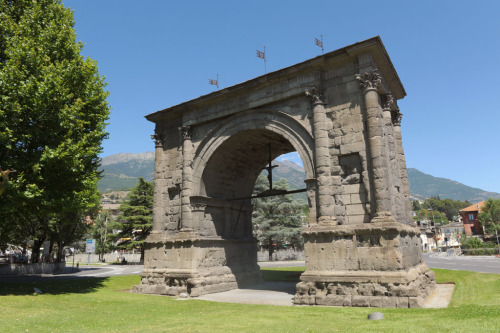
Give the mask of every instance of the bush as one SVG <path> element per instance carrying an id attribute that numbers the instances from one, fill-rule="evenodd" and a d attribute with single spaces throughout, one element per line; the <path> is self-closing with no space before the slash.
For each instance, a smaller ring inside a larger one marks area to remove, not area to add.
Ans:
<path id="1" fill-rule="evenodd" d="M 468 237 L 464 239 L 463 239 L 461 243 L 462 248 L 465 249 L 479 249 L 484 247 L 482 240 L 476 237 Z"/>

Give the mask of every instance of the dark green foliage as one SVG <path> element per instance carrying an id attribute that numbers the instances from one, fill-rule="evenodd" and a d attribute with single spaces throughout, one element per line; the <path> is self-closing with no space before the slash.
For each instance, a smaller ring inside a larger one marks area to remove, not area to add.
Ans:
<path id="1" fill-rule="evenodd" d="M 424 202 L 422 206 L 425 208 L 430 208 L 434 209 L 446 215 L 447 219 L 451 221 L 453 218 L 458 216 L 460 210 L 471 205 L 470 201 L 460 201 L 456 200 L 456 201 L 449 199 L 442 199 L 441 200 L 439 196 L 435 197 L 427 198 Z"/>
<path id="2" fill-rule="evenodd" d="M 483 208 L 481 212 L 478 216 L 478 218 L 481 223 L 485 228 L 486 233 L 493 235 L 496 239 L 499 248 L 500 250 L 500 199 L 491 199 L 486 201 Z"/>
<path id="3" fill-rule="evenodd" d="M 468 237 L 465 235 L 463 235 L 461 241 L 461 247 L 465 249 L 474 249 L 483 248 L 484 246 L 484 244 L 482 240 L 476 237 Z"/>
<path id="4" fill-rule="evenodd" d="M 34 240 L 33 259 L 37 259 L 39 246 L 45 239 L 57 243 L 70 242 L 82 232 L 81 222 L 84 216 L 96 210 L 100 199 L 97 190 L 99 154 L 102 150 L 101 142 L 107 135 L 105 128 L 110 109 L 106 101 L 107 94 L 103 78 L 99 75 L 96 62 L 80 54 L 83 44 L 76 41 L 72 11 L 64 7 L 59 0 L 0 1 L 0 167 L 14 169 L 19 172 L 12 174 L 8 191 L 4 192 L 0 205 L 0 242 L 24 244 L 29 240 Z"/>
<path id="5" fill-rule="evenodd" d="M 422 204 L 417 203 L 419 202 L 414 200 L 412 204 L 414 209 L 417 213 L 416 219 L 420 220 L 425 219 L 431 220 L 433 217 L 435 222 L 442 223 L 447 223 L 452 220 L 458 216 L 460 210 L 471 205 L 471 203 L 467 201 L 464 202 L 456 200 L 446 199 L 442 199 L 441 200 L 439 196 L 427 198 Z M 417 207 L 420 207 L 420 209 L 416 210 Z"/>
<path id="6" fill-rule="evenodd" d="M 305 271 L 305 267 L 285 267 L 283 268 L 262 268 L 263 277 L 265 281 L 274 282 L 293 282 L 297 283 L 300 282 L 300 275 Z"/>
<path id="7" fill-rule="evenodd" d="M 290 195 L 280 195 L 278 196 L 268 197 L 253 199 L 252 204 L 254 205 L 253 216 L 254 233 L 262 247 L 267 249 L 269 254 L 269 260 L 272 260 L 272 255 L 275 249 L 282 249 L 290 246 L 294 248 L 302 248 L 303 244 L 303 240 L 301 236 L 303 207 L 298 201 L 294 201 Z M 254 193 L 261 193 L 268 188 L 268 181 L 261 173 L 256 182 L 254 189 Z M 274 189 L 288 190 L 288 182 L 283 178 L 272 185 Z"/>
<path id="8" fill-rule="evenodd" d="M 120 236 L 122 239 L 126 239 L 130 238 L 130 240 L 123 243 L 120 247 L 126 249 L 130 249 L 135 248 L 141 250 L 141 263 L 144 258 L 144 252 L 143 245 L 146 238 L 150 233 L 152 229 L 153 194 L 153 184 L 144 180 L 141 176 L 136 186 L 127 197 L 126 201 L 120 206 L 120 210 L 124 213 L 120 216 L 123 224 Z"/>
<path id="9" fill-rule="evenodd" d="M 422 209 L 420 202 L 417 200 L 413 200 L 412 203 L 412 210 L 414 211 L 418 211 Z"/>

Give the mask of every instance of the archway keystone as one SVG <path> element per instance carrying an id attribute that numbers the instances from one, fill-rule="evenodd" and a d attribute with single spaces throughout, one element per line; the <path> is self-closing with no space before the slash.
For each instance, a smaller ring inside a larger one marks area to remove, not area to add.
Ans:
<path id="1" fill-rule="evenodd" d="M 305 185 L 310 211 L 308 226 L 304 228 L 306 267 L 293 302 L 300 305 L 367 306 L 374 307 L 420 307 L 435 285 L 433 274 L 423 262 L 419 231 L 410 218 L 409 188 L 401 136 L 400 122 L 401 114 L 396 102 L 406 94 L 379 36 L 292 66 L 149 115 L 147 119 L 156 124 L 154 136 L 156 151 L 153 231 L 145 243 L 145 264 L 140 285 L 135 288 L 136 292 L 173 295 L 185 292 L 193 297 L 208 293 L 223 291 L 259 282 L 261 277 L 257 259 L 257 242 L 252 233 L 252 208 L 249 200 L 256 178 L 268 161 L 269 144 L 272 158 L 296 150 L 302 159 L 306 173 Z"/>

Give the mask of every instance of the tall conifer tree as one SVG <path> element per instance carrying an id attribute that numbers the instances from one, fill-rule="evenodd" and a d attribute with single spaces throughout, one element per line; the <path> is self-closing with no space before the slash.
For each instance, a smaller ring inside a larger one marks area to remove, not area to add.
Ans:
<path id="1" fill-rule="evenodd" d="M 262 247 L 268 250 L 269 259 L 271 262 L 273 254 L 276 249 L 282 249 L 289 246 L 302 248 L 303 244 L 303 240 L 301 235 L 302 225 L 301 215 L 303 214 L 302 205 L 297 201 L 293 200 L 292 194 L 258 198 L 252 200 L 253 207 L 253 218 L 254 234 Z M 268 183 L 264 176 L 260 174 L 256 182 L 254 189 L 254 193 L 260 193 L 268 188 Z M 289 190 L 287 180 L 283 178 L 273 184 L 273 189 L 284 190 Z"/>
<path id="2" fill-rule="evenodd" d="M 127 240 L 122 247 L 127 249 L 138 248 L 141 252 L 141 262 L 144 262 L 144 249 L 143 245 L 146 238 L 150 233 L 152 229 L 153 194 L 153 184 L 144 180 L 141 176 L 135 188 L 133 188 L 126 200 L 120 207 L 120 210 L 124 213 L 121 217 L 123 224 L 123 228 L 121 234 L 122 239 Z"/>

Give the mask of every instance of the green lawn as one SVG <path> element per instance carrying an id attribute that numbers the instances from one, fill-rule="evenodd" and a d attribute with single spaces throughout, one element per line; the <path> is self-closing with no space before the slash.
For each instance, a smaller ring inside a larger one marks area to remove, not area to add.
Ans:
<path id="1" fill-rule="evenodd" d="M 0 332 L 212 332 L 426 332 L 500 332 L 500 275 L 459 271 L 435 270 L 438 282 L 452 282 L 456 284 L 455 292 L 449 308 L 443 309 L 401 309 L 298 307 L 283 307 L 218 303 L 196 300 L 178 300 L 168 297 L 134 294 L 124 291 L 140 281 L 138 276 L 120 276 L 116 277 L 57 281 L 41 283 L 1 283 L 0 288 Z M 277 270 L 264 270 L 266 280 L 295 280 L 301 268 L 286 268 Z M 378 321 L 367 321 L 368 313 L 381 311 L 386 319 Z M 42 295 L 34 296 L 32 291 L 35 286 L 43 291 Z"/>

